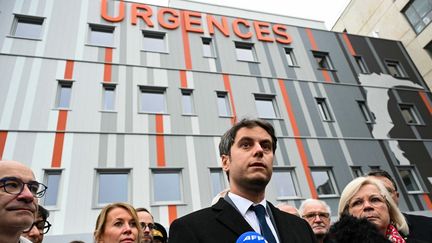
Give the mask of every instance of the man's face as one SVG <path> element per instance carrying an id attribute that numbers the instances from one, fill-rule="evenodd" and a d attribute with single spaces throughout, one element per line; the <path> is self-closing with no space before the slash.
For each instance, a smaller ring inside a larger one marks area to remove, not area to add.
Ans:
<path id="1" fill-rule="evenodd" d="M 14 231 L 20 232 L 30 227 L 35 219 L 35 214 L 37 210 L 37 199 L 33 196 L 26 184 L 25 184 L 23 190 L 19 195 L 15 195 L 5 192 L 4 187 L 0 187 L 0 228 L 9 228 Z M 0 180 L 9 177 L 14 177 L 19 179 L 26 183 L 35 180 L 33 173 L 29 168 L 15 161 L 0 161 Z M 4 185 L 1 182 L 0 185 Z"/>
<path id="2" fill-rule="evenodd" d="M 137 213 L 138 215 L 139 221 L 141 225 L 144 225 L 145 223 L 145 227 L 142 227 L 143 235 L 143 240 L 140 242 L 145 243 L 151 243 L 153 240 L 152 230 L 154 227 L 154 221 L 151 215 L 148 213 L 144 211 L 141 211 Z M 150 228 L 149 226 L 150 224 Z"/>
<path id="3" fill-rule="evenodd" d="M 317 239 L 321 239 L 325 237 L 325 236 L 328 232 L 330 227 L 330 216 L 328 211 L 325 206 L 318 202 L 309 202 L 304 208 L 302 217 L 308 222 L 317 238 Z"/>
<path id="4" fill-rule="evenodd" d="M 257 127 L 250 128 L 244 127 L 238 130 L 233 144 L 230 150 L 230 156 L 226 155 L 222 155 L 222 164 L 224 171 L 229 171 L 230 183 L 231 191 L 260 191 L 264 190 L 272 175 L 273 153 L 273 146 L 271 137 L 263 128 L 256 126 Z"/>
<path id="5" fill-rule="evenodd" d="M 43 228 L 42 231 L 38 229 L 36 225 L 35 225 L 29 230 L 31 231 L 22 234 L 22 236 L 28 239 L 34 243 L 42 243 L 44 236 L 42 233 L 43 232 Z M 41 221 L 43 221 L 43 218 L 40 216 L 36 218 L 36 222 Z"/>
<path id="6" fill-rule="evenodd" d="M 392 182 L 387 178 L 382 176 L 370 176 L 373 178 L 380 180 L 384 185 L 390 194 L 393 200 L 396 204 L 397 206 L 399 203 L 399 192 L 396 191 L 394 186 Z"/>

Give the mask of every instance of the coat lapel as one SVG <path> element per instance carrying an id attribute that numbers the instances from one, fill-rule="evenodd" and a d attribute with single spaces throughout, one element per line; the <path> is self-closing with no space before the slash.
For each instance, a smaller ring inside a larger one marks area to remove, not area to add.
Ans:
<path id="1" fill-rule="evenodd" d="M 217 212 L 216 219 L 217 220 L 222 224 L 238 235 L 240 235 L 248 231 L 254 231 L 252 228 L 238 211 L 232 206 L 222 198 L 211 208 Z"/>

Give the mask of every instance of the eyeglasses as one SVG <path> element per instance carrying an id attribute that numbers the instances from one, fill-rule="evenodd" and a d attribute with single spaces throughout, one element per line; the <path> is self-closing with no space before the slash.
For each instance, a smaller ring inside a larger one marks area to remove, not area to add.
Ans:
<path id="1" fill-rule="evenodd" d="M 376 207 L 380 206 L 386 203 L 386 200 L 384 196 L 380 195 L 371 195 L 370 197 L 365 200 L 360 198 L 353 200 L 349 205 L 349 207 L 355 210 L 359 210 L 364 208 L 365 206 L 365 202 L 368 201 L 368 202 L 371 206 Z"/>
<path id="2" fill-rule="evenodd" d="M 31 227 L 24 231 L 23 232 L 23 233 L 27 233 L 31 231 L 32 228 L 36 226 L 36 227 L 40 233 L 41 234 L 46 234 L 49 230 L 51 226 L 51 225 L 48 221 L 44 220 L 39 220 L 34 222 Z"/>
<path id="3" fill-rule="evenodd" d="M 10 194 L 17 195 L 21 194 L 24 189 L 24 185 L 27 185 L 28 188 L 34 197 L 39 198 L 43 197 L 48 187 L 43 184 L 36 181 L 32 181 L 25 183 L 22 180 L 15 177 L 8 177 L 0 179 L 0 187 L 2 187 L 4 191 Z"/>
<path id="4" fill-rule="evenodd" d="M 308 220 L 312 220 L 316 218 L 318 216 L 321 220 L 326 219 L 328 219 L 330 215 L 328 214 L 330 213 L 318 212 L 312 212 L 307 214 L 306 214 L 302 216 L 304 218 Z"/>
<path id="5" fill-rule="evenodd" d="M 153 223 L 149 223 L 147 224 L 143 222 L 141 222 L 140 225 L 142 229 L 146 229 L 147 227 L 151 230 L 152 230 L 156 227 L 155 226 Z"/>

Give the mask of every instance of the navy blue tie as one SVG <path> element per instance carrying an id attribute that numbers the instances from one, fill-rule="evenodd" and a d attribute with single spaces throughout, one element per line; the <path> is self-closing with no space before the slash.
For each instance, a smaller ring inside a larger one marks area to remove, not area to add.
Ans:
<path id="1" fill-rule="evenodd" d="M 269 243 L 276 243 L 276 240 L 269 226 L 266 221 L 265 214 L 266 216 L 266 211 L 263 205 L 259 204 L 255 206 L 251 206 L 251 208 L 255 213 L 258 219 L 260 228 L 261 229 L 261 233 L 267 241 Z"/>

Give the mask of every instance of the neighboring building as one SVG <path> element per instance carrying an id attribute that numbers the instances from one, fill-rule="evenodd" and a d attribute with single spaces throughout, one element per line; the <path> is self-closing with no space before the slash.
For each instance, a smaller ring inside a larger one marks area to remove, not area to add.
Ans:
<path id="1" fill-rule="evenodd" d="M 233 123 L 246 116 L 266 119 L 274 125 L 278 136 L 278 146 L 273 177 L 267 191 L 267 197 L 271 202 L 286 201 L 299 206 L 303 199 L 313 197 L 323 199 L 336 211 L 340 193 L 346 184 L 355 177 L 377 167 L 387 170 L 395 177 L 401 192 L 401 208 L 406 211 L 425 211 L 432 209 L 431 194 L 432 162 L 432 95 L 400 42 L 325 31 L 322 22 L 275 16 L 279 22 L 269 22 L 272 15 L 229 8 L 218 14 L 212 12 L 215 6 L 186 2 L 179 8 L 122 1 L 92 0 L 21 0 L 0 2 L 0 159 L 13 159 L 26 162 L 49 188 L 41 203 L 51 211 L 50 220 L 53 226 L 46 238 L 47 242 L 67 242 L 75 238 L 90 241 L 96 218 L 102 206 L 114 201 L 126 201 L 136 206 L 149 208 L 157 221 L 166 226 L 175 218 L 210 205 L 212 197 L 227 186 L 226 175 L 221 171 L 218 150 L 219 138 Z"/>
<path id="2" fill-rule="evenodd" d="M 335 24 L 332 30 L 341 32 L 345 31 L 349 33 L 401 41 L 409 54 L 418 70 L 430 88 L 432 87 L 432 0 L 351 0 Z"/>

